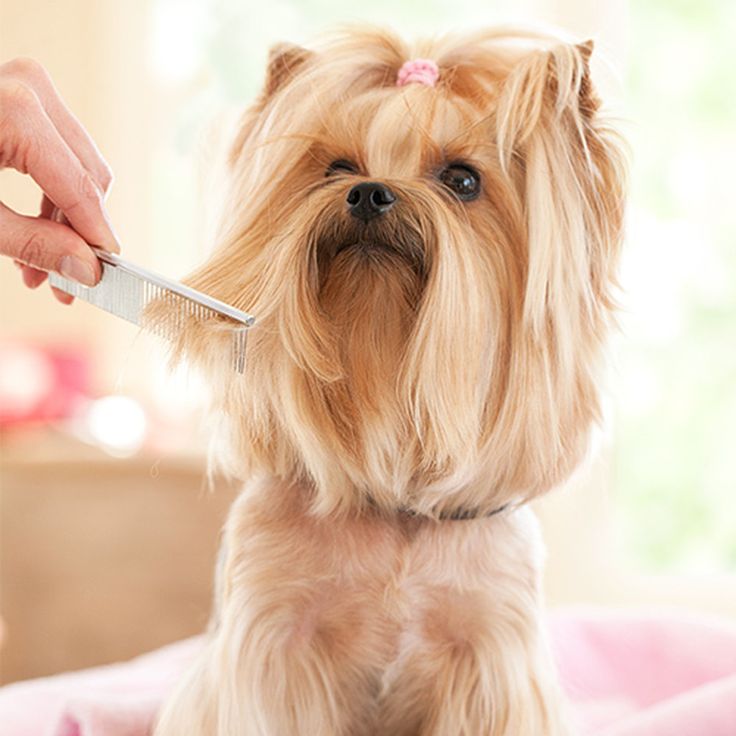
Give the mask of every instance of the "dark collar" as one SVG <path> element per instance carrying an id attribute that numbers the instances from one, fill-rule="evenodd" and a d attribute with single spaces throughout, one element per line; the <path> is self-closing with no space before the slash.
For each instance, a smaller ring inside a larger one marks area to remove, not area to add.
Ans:
<path id="1" fill-rule="evenodd" d="M 399 513 L 408 516 L 416 518 L 432 518 L 438 521 L 457 521 L 472 520 L 482 518 L 488 518 L 503 512 L 512 507 L 512 503 L 507 503 L 489 512 L 483 512 L 478 509 L 470 509 L 460 508 L 454 511 L 441 513 L 436 517 L 432 517 L 418 512 L 412 509 L 402 507 L 398 509 Z"/>
<path id="2" fill-rule="evenodd" d="M 488 512 L 484 512 L 477 508 L 465 508 L 461 507 L 453 511 L 443 512 L 436 516 L 422 513 L 408 507 L 399 507 L 394 511 L 405 517 L 413 518 L 418 520 L 423 519 L 437 521 L 460 521 L 487 518 L 500 514 L 510 509 L 512 510 L 520 505 L 520 501 L 507 502 L 507 503 Z M 377 510 L 379 507 L 372 497 L 368 496 L 367 501 L 369 506 Z"/>

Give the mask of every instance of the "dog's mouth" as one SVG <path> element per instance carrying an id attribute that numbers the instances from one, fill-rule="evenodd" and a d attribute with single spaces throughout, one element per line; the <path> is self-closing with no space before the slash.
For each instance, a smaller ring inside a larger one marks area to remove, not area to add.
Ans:
<path id="1" fill-rule="evenodd" d="M 337 245 L 333 253 L 333 259 L 346 252 L 355 254 L 365 258 L 380 257 L 383 255 L 389 255 L 402 256 L 401 249 L 394 244 L 375 240 L 361 239 L 356 240 L 349 240 Z"/>
<path id="2" fill-rule="evenodd" d="M 425 280 L 427 273 L 426 249 L 416 236 L 398 237 L 392 233 L 387 237 L 369 233 L 351 233 L 341 238 L 324 237 L 317 243 L 317 261 L 320 277 L 324 278 L 335 263 L 347 259 L 363 262 L 367 265 L 380 265 L 389 268 L 409 268 L 418 278 Z"/>

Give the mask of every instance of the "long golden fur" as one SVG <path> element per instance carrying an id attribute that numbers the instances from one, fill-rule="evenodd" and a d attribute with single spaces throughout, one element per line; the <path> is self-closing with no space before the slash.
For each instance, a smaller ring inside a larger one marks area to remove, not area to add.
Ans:
<path id="1" fill-rule="evenodd" d="M 377 30 L 349 30 L 312 50 L 282 45 L 272 53 L 264 93 L 245 115 L 231 154 L 231 183 L 217 251 L 188 283 L 256 316 L 243 377 L 231 371 L 225 336 L 196 324 L 183 331 L 178 349 L 208 374 L 227 435 L 220 444 L 231 470 L 249 481 L 226 526 L 215 613 L 205 652 L 163 712 L 156 735 L 279 736 L 535 736 L 570 733 L 539 623 L 540 544 L 533 516 L 518 505 L 565 481 L 585 452 L 590 427 L 598 416 L 597 369 L 613 306 L 611 296 L 622 227 L 623 168 L 616 137 L 602 119 L 587 67 L 592 44 L 571 45 L 548 36 L 503 28 L 409 45 Z M 364 180 L 386 183 L 398 198 L 390 212 L 365 225 L 350 216 L 345 201 L 353 185 Z M 461 203 L 436 176 L 452 162 L 465 162 L 481 172 L 482 190 L 478 200 Z M 417 56 L 435 60 L 441 72 L 437 86 L 395 84 L 402 63 Z M 350 160 L 358 171 L 325 173 L 335 160 Z M 473 520 L 449 520 L 458 511 L 475 515 Z M 483 518 L 508 503 L 508 511 Z"/>

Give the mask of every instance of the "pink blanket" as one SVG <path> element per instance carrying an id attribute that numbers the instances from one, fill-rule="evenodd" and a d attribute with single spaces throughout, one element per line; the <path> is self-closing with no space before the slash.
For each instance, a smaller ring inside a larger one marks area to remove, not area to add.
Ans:
<path id="1" fill-rule="evenodd" d="M 578 714 L 582 734 L 590 736 L 736 736 L 736 628 L 721 622 L 687 620 L 670 616 L 650 616 L 584 612 L 565 612 L 550 616 L 549 625 L 555 653 L 565 686 Z M 159 704 L 173 682 L 202 644 L 199 638 L 177 643 L 125 663 L 0 687 L 0 735 L 5 736 L 145 736 L 149 733 Z"/>

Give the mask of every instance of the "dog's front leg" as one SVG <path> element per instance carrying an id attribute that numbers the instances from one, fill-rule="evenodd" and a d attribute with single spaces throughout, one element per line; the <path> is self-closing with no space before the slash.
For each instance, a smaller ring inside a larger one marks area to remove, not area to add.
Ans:
<path id="1" fill-rule="evenodd" d="M 382 702 L 382 725 L 375 733 L 390 736 L 571 736 L 573 730 L 567 725 L 566 707 L 562 699 L 546 654 L 530 628 L 524 631 L 514 631 L 512 622 L 498 622 L 497 637 L 487 636 L 483 642 L 473 636 L 465 637 L 458 629 L 426 631 L 422 637 L 405 644 L 409 649 L 386 678 Z M 458 616 L 445 607 L 441 615 L 446 621 L 466 615 L 467 610 Z"/>
<path id="2" fill-rule="evenodd" d="M 296 505 L 288 507 L 275 486 L 270 497 L 247 498 L 235 503 L 225 533 L 225 556 L 220 578 L 215 628 L 204 655 L 165 710 L 155 736 L 374 736 L 375 698 L 382 670 L 390 656 L 391 631 L 382 606 L 386 575 L 394 558 L 392 538 L 379 523 L 312 518 Z"/>
<path id="3" fill-rule="evenodd" d="M 509 518 L 429 524 L 416 536 L 403 587 L 406 613 L 397 656 L 385 674 L 381 696 L 381 727 L 375 732 L 384 736 L 571 736 L 566 709 L 547 647 L 541 620 L 539 586 L 540 551 L 537 530 L 529 511 L 522 509 Z"/>

